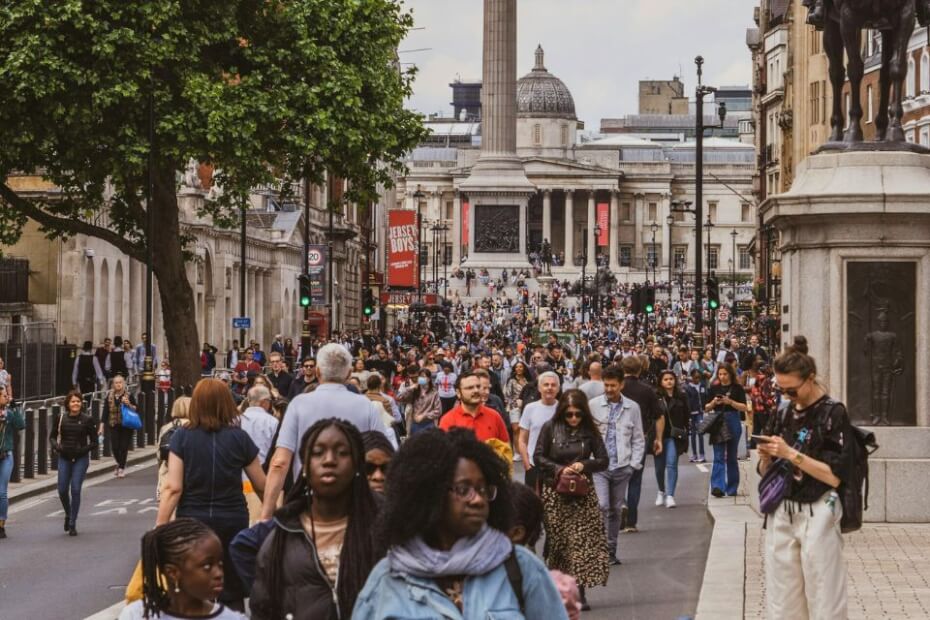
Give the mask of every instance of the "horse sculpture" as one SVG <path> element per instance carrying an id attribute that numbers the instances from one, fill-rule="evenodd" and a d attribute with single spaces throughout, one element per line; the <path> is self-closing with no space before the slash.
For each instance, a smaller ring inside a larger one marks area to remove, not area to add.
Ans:
<path id="1" fill-rule="evenodd" d="M 847 149 L 852 145 L 863 143 L 861 85 L 864 73 L 861 32 L 865 27 L 881 31 L 880 102 L 875 120 L 876 142 L 870 144 L 871 148 L 895 150 L 904 149 L 926 151 L 915 145 L 907 144 L 902 126 L 904 89 L 908 68 L 908 45 L 915 28 L 915 20 L 919 17 L 922 26 L 929 21 L 927 0 L 806 0 L 811 12 L 811 22 L 823 30 L 823 46 L 829 61 L 829 74 L 833 92 L 833 103 L 830 140 L 821 150 Z M 845 119 L 842 108 L 842 90 L 847 73 L 850 83 L 849 125 L 844 134 Z M 848 65 L 844 68 L 844 51 L 848 59 Z"/>

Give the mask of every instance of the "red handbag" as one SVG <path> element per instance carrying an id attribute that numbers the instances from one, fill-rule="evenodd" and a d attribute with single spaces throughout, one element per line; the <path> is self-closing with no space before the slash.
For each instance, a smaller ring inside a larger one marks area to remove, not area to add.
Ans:
<path id="1" fill-rule="evenodd" d="M 561 469 L 558 474 L 555 489 L 557 493 L 568 496 L 584 497 L 591 491 L 589 479 L 584 475 L 576 472 L 566 467 Z"/>

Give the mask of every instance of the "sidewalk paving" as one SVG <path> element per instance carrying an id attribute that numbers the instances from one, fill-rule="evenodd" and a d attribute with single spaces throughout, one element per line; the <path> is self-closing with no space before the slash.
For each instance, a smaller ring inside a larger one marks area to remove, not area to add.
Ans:
<path id="1" fill-rule="evenodd" d="M 57 472 L 50 469 L 48 475 L 37 475 L 31 479 L 24 479 L 18 483 L 10 483 L 8 491 L 10 504 L 12 505 L 29 498 L 57 489 Z M 98 461 L 92 459 L 85 479 L 90 479 L 105 475 L 112 474 L 115 469 L 115 463 L 111 457 L 101 457 Z M 155 460 L 157 453 L 157 446 L 147 446 L 143 448 L 136 448 L 128 453 L 127 467 Z"/>
<path id="2" fill-rule="evenodd" d="M 881 619 L 897 620 L 930 618 L 930 524 L 900 524 L 866 523 L 860 531 L 844 536 L 845 545 L 844 554 L 848 571 L 848 616 L 850 620 Z M 715 523 L 696 620 L 761 620 L 766 618 L 766 600 L 764 569 L 764 540 L 763 519 L 751 508 L 748 494 L 729 498 L 708 498 L 708 509 Z"/>

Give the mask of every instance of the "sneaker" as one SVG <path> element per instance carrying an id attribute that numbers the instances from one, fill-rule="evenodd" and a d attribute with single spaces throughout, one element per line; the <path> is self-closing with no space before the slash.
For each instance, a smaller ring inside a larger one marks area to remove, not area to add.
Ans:
<path id="1" fill-rule="evenodd" d="M 665 493 L 664 493 L 660 491 L 657 494 L 656 500 L 655 502 L 655 506 L 663 506 L 665 502 Z"/>
<path id="2" fill-rule="evenodd" d="M 72 526 L 69 530 L 68 535 L 72 537 L 76 537 L 78 534 L 75 527 Z"/>
<path id="3" fill-rule="evenodd" d="M 70 519 L 67 515 L 64 520 L 64 531 L 67 532 L 70 528 Z"/>
<path id="4" fill-rule="evenodd" d="M 513 461 L 514 462 L 521 462 L 522 460 L 520 455 L 518 454 L 514 454 Z"/>
<path id="5" fill-rule="evenodd" d="M 724 492 L 720 489 L 715 487 L 711 491 L 712 496 L 716 498 L 720 498 L 724 496 Z"/>
<path id="6" fill-rule="evenodd" d="M 688 458 L 690 463 L 694 463 L 698 461 L 699 460 L 695 457 L 693 456 Z"/>
<path id="7" fill-rule="evenodd" d="M 639 531 L 637 527 L 635 526 L 628 526 L 621 530 L 625 533 L 638 533 Z"/>
<path id="8" fill-rule="evenodd" d="M 4 527 L 0 527 L 0 539 L 4 539 L 8 537 L 7 536 L 5 529 L 5 525 Z"/>
<path id="9" fill-rule="evenodd" d="M 702 455 L 697 461 L 699 463 L 706 463 L 706 459 L 705 456 Z"/>
<path id="10" fill-rule="evenodd" d="M 677 505 L 673 496 L 672 495 L 668 495 L 665 500 L 665 507 L 668 508 L 675 508 Z"/>
<path id="11" fill-rule="evenodd" d="M 614 555 L 609 558 L 609 564 L 612 565 L 622 565 L 622 562 L 615 556 L 617 555 Z"/>

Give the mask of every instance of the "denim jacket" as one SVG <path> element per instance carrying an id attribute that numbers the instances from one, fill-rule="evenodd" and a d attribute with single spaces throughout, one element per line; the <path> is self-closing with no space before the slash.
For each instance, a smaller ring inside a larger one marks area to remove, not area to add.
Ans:
<path id="1" fill-rule="evenodd" d="M 646 444 L 642 424 L 642 418 L 639 405 L 630 398 L 623 397 L 621 401 L 621 410 L 616 420 L 615 427 L 615 433 L 618 463 L 620 467 L 631 466 L 635 469 L 640 469 L 644 460 Z M 607 427 L 611 406 L 604 394 L 588 401 L 592 416 L 603 438 L 607 441 Z"/>
<path id="2" fill-rule="evenodd" d="M 417 577 L 392 571 L 387 558 L 383 559 L 375 566 L 357 600 L 352 616 L 353 620 L 518 620 L 525 619 L 567 620 L 567 614 L 560 595 L 543 563 L 527 549 L 517 546 L 517 561 L 521 569 L 525 604 L 525 615 L 520 613 L 519 605 L 503 564 L 484 575 L 466 578 L 464 585 L 464 612 L 460 612 L 439 586 L 435 580 Z"/>

